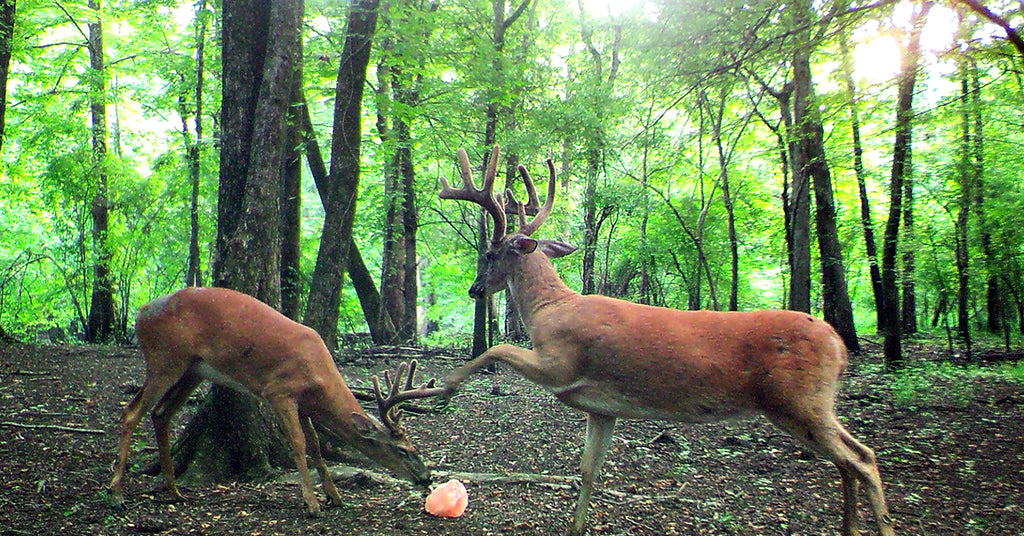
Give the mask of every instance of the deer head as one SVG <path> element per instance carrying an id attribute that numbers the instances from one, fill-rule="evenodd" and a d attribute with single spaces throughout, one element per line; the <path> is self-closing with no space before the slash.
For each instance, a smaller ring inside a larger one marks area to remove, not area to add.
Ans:
<path id="1" fill-rule="evenodd" d="M 505 288 L 510 276 L 526 256 L 539 252 L 553 259 L 572 253 L 576 248 L 560 241 L 535 239 L 531 236 L 540 227 L 551 211 L 555 197 L 556 177 L 553 162 L 548 158 L 549 177 L 547 195 L 544 205 L 540 207 L 533 180 L 524 166 L 520 165 L 517 169 L 527 188 L 527 204 L 517 200 L 511 190 L 506 191 L 504 204 L 500 195 L 494 196 L 493 189 L 500 146 L 494 145 L 487 163 L 481 188 L 477 188 L 472 177 L 470 165 L 466 151 L 460 148 L 458 152 L 462 183 L 462 187 L 458 189 L 452 188 L 445 179 L 441 179 L 442 187 L 439 197 L 443 199 L 453 199 L 469 201 L 481 206 L 492 217 L 493 229 L 490 244 L 484 255 L 484 264 L 469 291 L 470 296 L 476 300 Z M 517 232 L 507 233 L 507 212 L 518 216 L 519 225 Z M 536 214 L 530 221 L 526 221 L 526 214 Z"/>
<path id="2" fill-rule="evenodd" d="M 443 390 L 435 387 L 435 381 L 431 379 L 416 389 L 413 385 L 418 361 L 413 360 L 409 363 L 401 362 L 392 381 L 389 371 L 383 371 L 384 385 L 383 389 L 377 376 L 373 376 L 374 397 L 378 407 L 379 421 L 366 414 L 355 412 L 351 415 L 356 433 L 348 442 L 368 457 L 402 477 L 418 484 L 430 483 L 430 471 L 423 463 L 409 439 L 401 422 L 403 403 L 415 399 L 441 395 Z"/>

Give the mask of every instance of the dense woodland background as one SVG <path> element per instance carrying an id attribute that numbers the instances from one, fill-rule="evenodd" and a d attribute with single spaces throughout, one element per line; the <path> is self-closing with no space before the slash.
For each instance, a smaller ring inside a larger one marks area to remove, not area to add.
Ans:
<path id="1" fill-rule="evenodd" d="M 1024 316 L 1024 202 L 1020 169 L 1024 168 L 1024 45 L 1015 31 L 1024 16 L 1020 2 L 817 2 L 485 0 L 424 1 L 116 0 L 2 0 L 0 4 L 0 126 L 0 324 L 5 338 L 54 341 L 131 341 L 134 311 L 152 298 L 189 284 L 224 284 L 248 291 L 319 330 L 332 347 L 345 334 L 370 332 L 376 343 L 410 342 L 484 345 L 517 329 L 502 300 L 474 307 L 466 294 L 480 250 L 479 212 L 436 197 L 440 178 L 457 179 L 455 151 L 464 146 L 481 166 L 491 144 L 501 144 L 504 183 L 522 192 L 513 171 L 518 163 L 546 182 L 545 158 L 554 159 L 561 193 L 545 232 L 582 248 L 557 265 L 571 287 L 641 302 L 690 309 L 792 308 L 825 315 L 855 350 L 864 336 L 884 334 L 887 364 L 901 367 L 900 341 L 921 330 L 946 336 L 952 353 L 970 360 L 973 336 L 998 336 L 999 344 L 1019 345 Z"/>

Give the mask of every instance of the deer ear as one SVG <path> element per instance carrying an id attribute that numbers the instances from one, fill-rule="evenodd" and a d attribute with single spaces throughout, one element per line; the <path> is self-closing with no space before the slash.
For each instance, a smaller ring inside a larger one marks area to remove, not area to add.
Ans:
<path id="1" fill-rule="evenodd" d="M 539 241 L 533 238 L 523 236 L 519 237 L 516 237 L 512 242 L 513 249 L 520 254 L 528 254 L 532 253 L 537 249 Z"/>
<path id="2" fill-rule="evenodd" d="M 576 247 L 559 241 L 547 240 L 539 240 L 539 246 L 542 252 L 548 257 L 553 259 L 564 256 L 576 251 Z"/>

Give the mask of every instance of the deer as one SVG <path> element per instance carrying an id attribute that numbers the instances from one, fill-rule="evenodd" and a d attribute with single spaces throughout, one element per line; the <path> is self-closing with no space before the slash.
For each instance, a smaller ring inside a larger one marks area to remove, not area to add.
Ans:
<path id="1" fill-rule="evenodd" d="M 123 410 L 118 427 L 118 457 L 108 489 L 108 501 L 113 507 L 124 508 L 123 481 L 132 436 L 143 414 L 151 411 L 164 487 L 176 499 L 183 499 L 176 483 L 169 439 L 169 425 L 172 418 L 204 380 L 257 396 L 270 405 L 291 448 L 300 479 L 301 494 L 310 517 L 321 513 L 310 476 L 306 456 L 307 450 L 321 477 L 323 489 L 331 503 L 339 505 L 343 503 L 321 454 L 319 438 L 313 424 L 330 437 L 350 445 L 399 476 L 421 486 L 430 483 L 430 472 L 405 434 L 401 421 L 401 405 L 407 401 L 441 394 L 433 379 L 414 389 L 415 362 L 399 364 L 394 381 L 386 370 L 383 394 L 379 379 L 373 376 L 374 397 L 381 420 L 366 414 L 348 387 L 328 350 L 317 332 L 286 317 L 272 307 L 248 295 L 230 289 L 189 287 L 153 300 L 141 307 L 136 319 L 136 333 L 146 368 L 143 386 Z"/>
<path id="2" fill-rule="evenodd" d="M 862 485 L 881 536 L 895 536 L 873 450 L 856 440 L 840 423 L 833 408 L 839 380 L 849 361 L 846 347 L 831 325 L 806 313 L 782 310 L 765 310 L 745 312 L 686 311 L 639 304 L 600 295 L 582 295 L 567 287 L 550 262 L 577 249 L 563 242 L 532 237 L 552 210 L 556 185 L 554 164 L 548 159 L 549 178 L 545 203 L 540 207 L 533 182 L 524 165 L 517 168 L 527 188 L 528 202 L 519 202 L 508 189 L 504 199 L 492 193 L 499 151 L 495 145 L 487 161 L 480 189 L 475 186 L 466 150 L 458 150 L 462 186 L 456 190 L 442 177 L 439 198 L 472 202 L 485 209 L 493 223 L 492 237 L 479 272 L 468 293 L 477 300 L 506 288 L 532 342 L 532 349 L 500 343 L 447 375 L 443 382 L 446 401 L 472 373 L 498 362 L 505 363 L 519 374 L 549 392 L 562 403 L 586 414 L 586 432 L 580 467 L 580 490 L 569 533 L 578 536 L 585 532 L 589 504 L 618 419 L 651 419 L 687 423 L 706 423 L 759 414 L 838 468 L 843 493 L 842 535 L 858 536 L 858 488 Z M 518 214 L 518 230 L 508 233 L 506 213 Z M 525 216 L 532 208 L 534 216 L 528 223 Z"/>

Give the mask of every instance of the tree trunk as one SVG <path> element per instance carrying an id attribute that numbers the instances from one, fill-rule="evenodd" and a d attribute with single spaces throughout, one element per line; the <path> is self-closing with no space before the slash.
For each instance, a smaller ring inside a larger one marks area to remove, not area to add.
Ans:
<path id="1" fill-rule="evenodd" d="M 788 306 L 791 310 L 810 312 L 810 290 L 811 284 L 810 261 L 810 180 L 807 156 L 800 148 L 802 126 L 797 110 L 807 109 L 811 88 L 808 46 L 799 46 L 794 54 L 793 66 L 794 74 L 791 97 L 788 92 L 783 94 L 787 97 L 780 101 L 780 105 L 792 105 L 792 109 L 785 109 L 783 116 L 789 138 L 788 144 L 792 174 L 789 192 L 789 208 L 787 212 L 789 224 L 790 250 L 790 282 Z"/>
<path id="2" fill-rule="evenodd" d="M 854 159 L 853 163 L 860 201 L 860 214 L 871 283 L 875 306 L 876 320 L 876 331 L 881 334 L 883 327 L 882 314 L 882 284 L 870 204 L 868 197 L 866 183 L 866 176 L 863 163 L 863 147 L 861 142 L 859 116 L 859 102 L 854 81 L 852 61 L 845 33 L 840 40 L 843 73 L 850 100 L 851 125 Z"/>
<path id="3" fill-rule="evenodd" d="M 326 210 L 319 250 L 312 277 L 304 322 L 320 333 L 329 349 L 333 350 L 337 345 L 338 321 L 341 288 L 349 258 L 361 165 L 361 106 L 372 42 L 376 29 L 380 0 L 359 0 L 350 7 L 347 33 L 339 66 L 335 99 L 334 122 L 329 179 L 327 183 Z"/>
<path id="4" fill-rule="evenodd" d="M 970 79 L 971 87 L 969 112 L 973 123 L 974 133 L 970 144 L 971 154 L 971 171 L 974 183 L 974 192 L 973 209 L 976 215 L 980 233 L 982 251 L 987 274 L 986 285 L 986 302 L 988 330 L 996 334 L 1004 329 L 1004 299 L 1000 288 L 996 256 L 992 249 L 992 232 L 987 214 L 984 210 L 985 198 L 984 157 L 984 142 L 982 112 L 982 105 L 980 99 L 981 87 L 977 65 L 972 62 L 970 66 Z"/>
<path id="5" fill-rule="evenodd" d="M 728 169 L 735 146 L 735 141 L 727 150 L 723 138 L 723 124 L 726 105 L 726 99 L 730 91 L 731 83 L 721 89 L 717 106 L 713 107 L 711 103 L 707 100 L 708 113 L 712 121 L 712 135 L 718 156 L 719 170 L 719 183 L 722 189 L 723 205 L 726 210 L 727 230 L 730 254 L 730 290 L 728 311 L 738 311 L 739 268 L 739 258 L 738 239 L 736 231 L 734 207 L 730 187 Z M 738 141 L 741 134 L 748 122 L 744 122 L 734 139 Z"/>
<path id="6" fill-rule="evenodd" d="M 199 241 L 200 228 L 199 215 L 199 196 L 201 176 L 201 164 L 203 136 L 202 122 L 203 118 L 203 97 L 205 65 L 204 55 L 207 23 L 206 8 L 206 0 L 201 0 L 196 7 L 196 50 L 195 54 L 196 64 L 196 83 L 193 94 L 195 103 L 194 114 L 194 137 L 189 137 L 187 119 L 189 114 L 185 105 L 188 97 L 182 96 L 182 107 L 183 136 L 187 150 L 186 155 L 190 186 L 190 219 L 189 250 L 185 281 L 186 286 L 203 286 Z"/>
<path id="7" fill-rule="evenodd" d="M 960 192 L 959 207 L 956 224 L 955 254 L 958 279 L 957 304 L 957 335 L 964 347 L 965 358 L 970 361 L 972 345 L 969 310 L 970 291 L 969 262 L 970 257 L 968 244 L 969 228 L 969 218 L 973 199 L 974 177 L 971 168 L 971 120 L 970 115 L 968 76 L 966 72 L 961 72 L 961 115 L 962 131 L 960 171 Z"/>
<path id="8" fill-rule="evenodd" d="M 415 342 L 417 334 L 417 291 L 415 175 L 411 152 L 412 140 L 410 122 L 404 115 L 394 114 L 388 127 L 388 119 L 382 115 L 378 120 L 378 128 L 387 150 L 391 154 L 389 163 L 385 168 L 385 197 L 387 204 L 382 257 L 382 308 L 396 324 L 397 341 Z M 379 65 L 378 72 L 381 91 L 392 91 L 388 98 L 405 108 L 415 106 L 417 98 L 416 87 L 408 87 L 409 82 L 402 79 L 402 72 L 397 68 Z"/>
<path id="9" fill-rule="evenodd" d="M 7 94 L 7 84 L 11 57 L 13 33 L 16 10 L 16 0 L 0 0 L 0 154 L 2 154 L 5 125 Z"/>
<path id="10" fill-rule="evenodd" d="M 524 0 L 506 17 L 506 0 L 491 0 L 492 14 L 491 38 L 494 55 L 491 60 L 493 81 L 490 85 L 491 92 L 487 96 L 483 146 L 489 148 L 496 144 L 501 101 L 507 88 L 505 83 L 503 53 L 506 33 L 509 27 L 517 21 L 531 1 Z M 493 296 L 476 299 L 474 306 L 474 320 L 472 349 L 471 353 L 473 357 L 480 355 L 491 346 L 493 330 L 488 324 L 493 315 Z M 479 274 L 485 263 L 484 256 L 489 246 L 487 215 L 481 210 L 478 216 L 478 248 L 477 270 Z M 485 150 L 485 158 L 491 153 Z"/>
<path id="11" fill-rule="evenodd" d="M 366 321 L 370 330 L 371 337 L 375 344 L 388 344 L 396 339 L 395 328 L 381 305 L 381 296 L 373 279 L 354 240 L 350 240 L 349 246 L 347 270 L 350 277 Z M 313 129 L 307 105 L 303 96 L 297 106 L 297 113 L 302 135 L 302 142 L 306 155 L 308 165 L 318 191 L 321 202 L 326 211 L 328 189 L 327 168 Z"/>
<path id="12" fill-rule="evenodd" d="M 286 133 L 287 142 L 284 150 L 280 201 L 281 281 L 281 312 L 286 316 L 298 322 L 301 318 L 301 253 L 302 157 L 301 150 L 303 135 L 299 118 L 299 106 L 302 96 L 302 68 L 300 63 L 295 67 L 288 110 Z M 298 57 L 301 57 L 301 42 Z"/>
<path id="13" fill-rule="evenodd" d="M 106 84 L 102 22 L 103 13 L 99 0 L 89 0 L 89 6 L 94 12 L 95 19 L 88 24 L 90 68 L 89 78 L 90 104 L 93 158 L 91 175 L 95 183 L 95 192 L 90 204 L 94 264 L 91 302 L 86 333 L 88 342 L 106 342 L 110 340 L 115 319 L 113 300 L 113 284 L 110 271 L 111 253 L 108 240 L 109 214 L 110 207 L 106 166 L 107 151 Z"/>
<path id="14" fill-rule="evenodd" d="M 604 162 L 605 140 L 605 130 L 603 122 L 609 96 L 614 94 L 612 90 L 618 71 L 619 56 L 618 49 L 621 43 L 621 26 L 613 26 L 614 33 L 609 52 L 611 59 L 607 75 L 604 69 L 604 55 L 593 43 L 593 29 L 587 21 L 586 10 L 582 0 L 577 0 L 577 7 L 579 16 L 581 40 L 589 53 L 591 60 L 587 78 L 583 83 L 589 85 L 583 93 L 593 116 L 590 124 L 583 124 L 581 135 L 583 140 L 586 165 L 583 203 L 584 213 L 584 235 L 582 269 L 582 294 L 593 294 L 596 290 L 596 252 L 602 218 L 597 207 L 597 189 Z"/>
<path id="15" fill-rule="evenodd" d="M 810 54 L 817 38 L 811 36 L 810 22 L 811 2 L 807 2 L 793 7 L 794 26 L 808 28 L 801 32 L 793 57 L 793 117 L 797 142 L 794 167 L 796 205 L 794 209 L 794 267 L 790 308 L 810 313 L 809 228 L 803 229 L 805 216 L 809 219 L 809 206 L 805 209 L 800 205 L 807 200 L 801 190 L 813 186 L 815 205 L 815 228 L 817 233 L 821 266 L 823 309 L 825 320 L 835 328 L 851 352 L 859 352 L 859 342 L 856 333 L 838 235 L 831 177 L 824 149 L 823 128 L 814 91 L 810 66 Z M 805 262 L 808 270 L 804 273 Z"/>
<path id="16" fill-rule="evenodd" d="M 901 68 L 898 80 L 896 126 L 890 187 L 890 205 L 883 240 L 882 275 L 884 305 L 883 309 L 884 335 L 883 349 L 885 365 L 888 370 L 903 369 L 904 361 L 902 350 L 900 312 L 897 266 L 898 241 L 903 199 L 903 182 L 910 173 L 910 151 L 913 111 L 913 93 L 916 81 L 916 74 L 920 53 L 920 32 L 932 3 L 924 2 L 915 12 L 911 21 L 913 26 L 901 59 Z"/>
<path id="17" fill-rule="evenodd" d="M 901 294 L 902 303 L 901 310 L 901 328 L 903 336 L 913 335 L 918 332 L 917 321 L 916 294 L 916 263 L 915 250 L 917 245 L 914 227 L 914 180 L 912 170 L 912 144 L 907 149 L 906 158 L 908 163 L 907 167 L 910 172 L 904 177 L 903 216 L 903 225 L 904 245 L 902 249 Z"/>
<path id="18" fill-rule="evenodd" d="M 214 279 L 220 284 L 252 295 L 274 307 L 280 306 L 280 246 L 279 209 L 287 114 L 294 92 L 294 68 L 299 59 L 299 30 L 302 14 L 302 2 L 281 2 L 233 0 L 224 4 L 223 29 L 223 71 L 221 168 L 218 207 L 218 252 Z M 273 414 L 253 397 L 215 386 L 175 447 L 178 468 L 198 467 L 185 475 L 190 479 L 204 480 L 245 479 L 265 476 L 271 465 L 287 464 L 291 456 L 279 435 Z"/>

